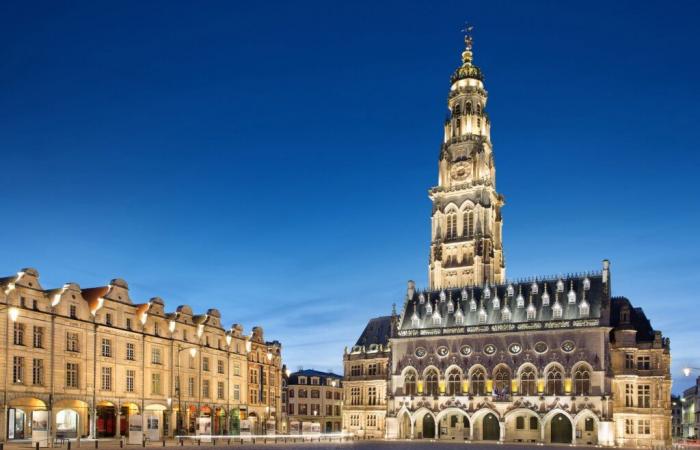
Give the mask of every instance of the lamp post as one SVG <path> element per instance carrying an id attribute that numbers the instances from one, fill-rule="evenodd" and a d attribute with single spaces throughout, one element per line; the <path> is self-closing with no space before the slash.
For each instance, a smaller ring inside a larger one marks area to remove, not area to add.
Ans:
<path id="1" fill-rule="evenodd" d="M 197 347 L 186 347 L 178 346 L 177 359 L 177 385 L 178 407 L 178 413 L 176 419 L 177 423 L 176 425 L 178 429 L 178 434 L 182 434 L 182 412 L 181 393 L 182 385 L 181 387 L 180 364 L 180 355 L 182 351 L 188 350 L 191 358 L 195 357 L 197 353 Z"/>

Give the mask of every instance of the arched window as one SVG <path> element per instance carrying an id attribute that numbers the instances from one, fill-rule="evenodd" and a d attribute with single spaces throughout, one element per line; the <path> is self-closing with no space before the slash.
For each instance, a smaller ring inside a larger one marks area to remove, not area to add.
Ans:
<path id="1" fill-rule="evenodd" d="M 494 375 L 494 395 L 499 398 L 505 398 L 509 395 L 510 387 L 510 371 L 505 367 L 499 367 L 496 371 Z"/>
<path id="2" fill-rule="evenodd" d="M 553 367 L 547 372 L 546 379 L 546 391 L 547 395 L 563 395 L 563 375 L 561 370 L 557 367 Z"/>
<path id="3" fill-rule="evenodd" d="M 473 211 L 466 211 L 463 216 L 463 236 L 471 238 L 474 233 L 474 218 Z"/>
<path id="4" fill-rule="evenodd" d="M 439 395 L 439 391 L 438 374 L 434 369 L 430 369 L 426 375 L 425 380 L 425 386 L 426 392 L 425 390 L 426 395 L 437 396 Z"/>
<path id="5" fill-rule="evenodd" d="M 459 103 L 455 104 L 453 114 L 454 115 L 460 115 L 461 113 L 461 107 Z"/>
<path id="6" fill-rule="evenodd" d="M 447 215 L 446 238 L 451 240 L 457 236 L 457 218 L 456 214 L 452 213 Z"/>
<path id="7" fill-rule="evenodd" d="M 447 379 L 447 394 L 455 396 L 460 395 L 461 391 L 461 374 L 459 370 L 454 367 L 449 373 Z"/>
<path id="8" fill-rule="evenodd" d="M 481 369 L 477 368 L 472 372 L 471 377 L 471 391 L 473 395 L 485 395 L 485 372 Z"/>
<path id="9" fill-rule="evenodd" d="M 586 368 L 580 367 L 574 374 L 574 395 L 588 395 L 590 390 L 590 372 Z"/>
<path id="10" fill-rule="evenodd" d="M 482 109 L 481 104 L 477 104 L 476 109 L 477 116 L 478 115 L 480 115 L 482 111 Z"/>
<path id="11" fill-rule="evenodd" d="M 466 105 L 466 111 L 468 114 L 472 114 L 473 110 L 472 111 L 472 106 L 471 102 L 467 102 Z"/>
<path id="12" fill-rule="evenodd" d="M 520 394 L 523 395 L 532 396 L 537 394 L 537 388 L 536 375 L 535 370 L 531 367 L 527 367 L 523 369 L 520 375 Z"/>
<path id="13" fill-rule="evenodd" d="M 414 371 L 411 370 L 406 373 L 404 380 L 404 390 L 406 395 L 414 396 L 416 393 L 416 376 Z"/>
<path id="14" fill-rule="evenodd" d="M 461 121 L 459 118 L 455 120 L 453 126 L 453 136 L 457 136 L 457 135 L 461 134 L 460 127 L 461 129 Z"/>

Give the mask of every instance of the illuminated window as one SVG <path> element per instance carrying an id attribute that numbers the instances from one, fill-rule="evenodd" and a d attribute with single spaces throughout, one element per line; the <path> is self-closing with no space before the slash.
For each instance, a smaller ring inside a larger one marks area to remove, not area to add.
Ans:
<path id="1" fill-rule="evenodd" d="M 473 395 L 485 395 L 485 374 L 483 370 L 478 368 L 472 372 L 471 377 L 471 390 Z"/>
<path id="2" fill-rule="evenodd" d="M 536 375 L 535 370 L 531 367 L 527 367 L 522 370 L 520 377 L 520 395 L 532 396 L 537 394 L 537 390 Z"/>
<path id="3" fill-rule="evenodd" d="M 426 393 L 427 395 L 438 396 L 439 394 L 439 385 L 438 374 L 434 369 L 430 369 L 426 375 L 425 379 Z"/>
<path id="4" fill-rule="evenodd" d="M 416 376 L 414 371 L 408 371 L 404 379 L 404 387 L 405 395 L 413 396 L 416 395 Z"/>
<path id="5" fill-rule="evenodd" d="M 560 369 L 556 367 L 550 369 L 547 373 L 546 378 L 546 391 L 547 395 L 563 395 L 563 375 Z"/>
<path id="6" fill-rule="evenodd" d="M 470 238 L 473 237 L 474 229 L 474 218 L 473 211 L 468 211 L 464 213 L 463 220 L 463 236 Z"/>
<path id="7" fill-rule="evenodd" d="M 456 237 L 457 235 L 456 230 L 457 232 L 457 218 L 455 214 L 448 214 L 447 217 L 447 221 L 446 238 L 448 239 L 452 239 Z"/>
<path id="8" fill-rule="evenodd" d="M 590 372 L 586 369 L 582 368 L 577 370 L 574 374 L 574 395 L 588 395 L 590 388 Z"/>
<path id="9" fill-rule="evenodd" d="M 458 369 L 454 368 L 449 372 L 447 380 L 447 394 L 455 396 L 461 394 L 461 374 Z"/>

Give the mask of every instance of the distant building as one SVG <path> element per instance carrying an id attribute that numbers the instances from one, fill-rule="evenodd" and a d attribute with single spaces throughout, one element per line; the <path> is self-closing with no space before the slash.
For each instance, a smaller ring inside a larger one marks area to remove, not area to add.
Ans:
<path id="1" fill-rule="evenodd" d="M 671 398 L 672 420 L 672 436 L 674 439 L 683 437 L 682 416 L 682 410 L 681 397 L 676 395 L 672 395 Z"/>
<path id="2" fill-rule="evenodd" d="M 319 423 L 321 433 L 341 432 L 343 397 L 343 377 L 333 373 L 310 370 L 300 370 L 289 375 L 287 382 L 287 398 L 288 406 L 287 413 L 290 434 L 298 434 L 307 429 L 306 424 Z"/>
<path id="3" fill-rule="evenodd" d="M 682 432 L 683 438 L 690 439 L 698 439 L 700 432 L 700 377 L 698 377 L 692 387 L 684 390 L 681 397 L 682 415 Z"/>
<path id="4" fill-rule="evenodd" d="M 390 352 L 389 339 L 391 334 L 392 316 L 384 316 L 371 319 L 356 343 L 350 350 L 346 349 L 343 359 L 345 379 L 344 383 L 345 401 L 343 412 L 343 430 L 362 437 L 383 438 L 385 434 L 386 400 L 389 370 Z"/>

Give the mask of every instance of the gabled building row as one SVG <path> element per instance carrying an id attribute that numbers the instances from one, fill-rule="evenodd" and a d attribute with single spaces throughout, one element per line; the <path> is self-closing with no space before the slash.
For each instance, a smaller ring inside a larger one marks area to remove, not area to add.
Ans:
<path id="1" fill-rule="evenodd" d="M 85 288 L 71 282 L 50 290 L 42 287 L 37 270 L 26 268 L 11 276 L 0 279 L 0 328 L 6 334 L 0 341 L 0 381 L 3 391 L 0 423 L 2 439 L 30 439 L 33 411 L 48 411 L 50 436 L 55 437 L 119 437 L 128 434 L 129 417 L 133 415 L 149 416 L 160 437 L 195 432 L 201 418 L 206 418 L 212 434 L 236 434 L 243 428 L 258 433 L 276 430 L 281 409 L 281 343 L 265 341 L 262 328 L 254 327 L 248 335 L 238 323 L 226 329 L 221 322 L 221 313 L 216 308 L 197 315 L 187 304 L 167 313 L 164 301 L 157 297 L 141 302 L 132 301 L 126 280 L 114 279 L 105 286 Z"/>

